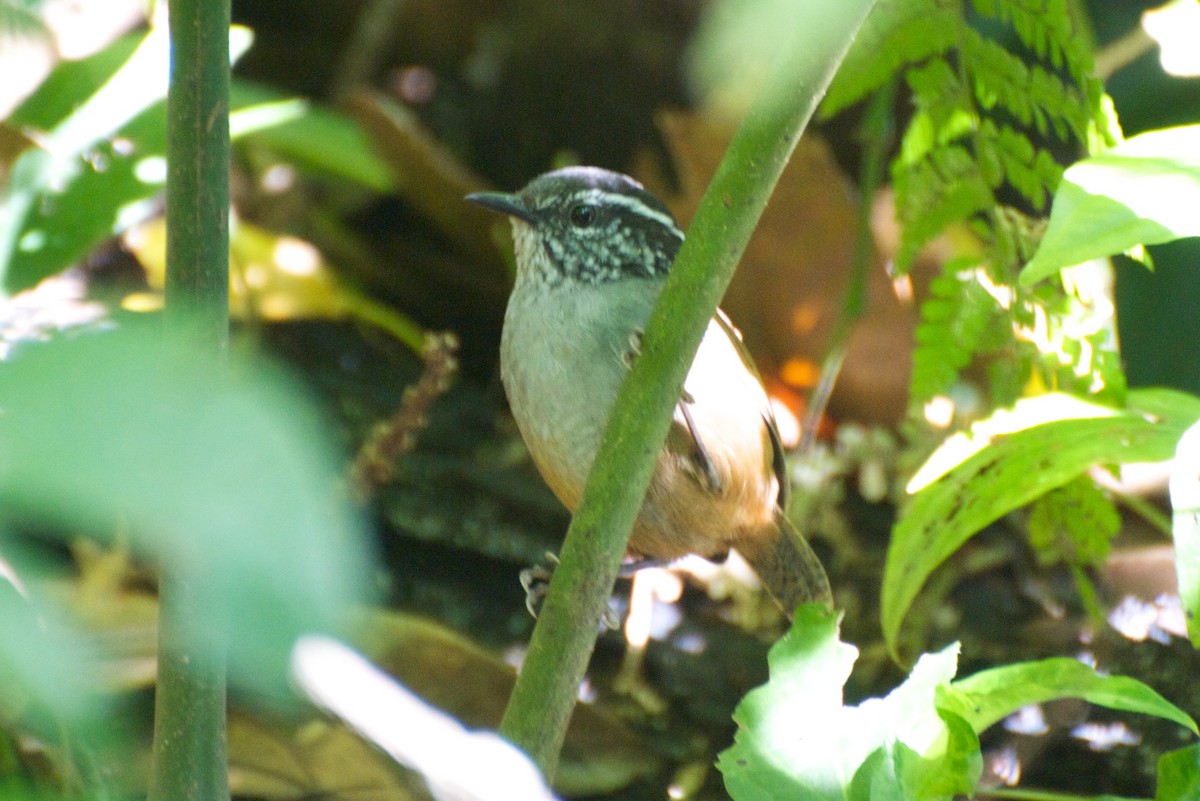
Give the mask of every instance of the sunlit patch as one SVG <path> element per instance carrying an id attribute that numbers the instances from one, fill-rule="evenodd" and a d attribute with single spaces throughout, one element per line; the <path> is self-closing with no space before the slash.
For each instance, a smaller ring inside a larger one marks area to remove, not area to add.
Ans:
<path id="1" fill-rule="evenodd" d="M 676 637 L 672 642 L 673 646 L 678 650 L 693 655 L 699 655 L 704 653 L 707 649 L 707 641 L 701 634 L 694 632 L 689 632 Z"/>
<path id="2" fill-rule="evenodd" d="M 83 160 L 88 163 L 95 172 L 100 173 L 105 172 L 109 167 L 111 163 L 111 158 L 102 148 L 94 147 L 86 150 L 82 155 Z"/>
<path id="3" fill-rule="evenodd" d="M 398 96 L 411 105 L 422 105 L 431 101 L 436 93 L 438 82 L 437 75 L 427 67 L 420 65 L 413 65 L 398 70 L 391 82 L 391 86 Z"/>
<path id="4" fill-rule="evenodd" d="M 114 154 L 124 157 L 131 156 L 135 149 L 134 143 L 129 138 L 117 136 L 113 138 L 109 144 Z"/>
<path id="5" fill-rule="evenodd" d="M 524 644 L 517 644 L 508 648 L 501 653 L 501 658 L 505 663 L 519 671 L 527 654 L 527 650 Z"/>
<path id="6" fill-rule="evenodd" d="M 1161 595 L 1152 602 L 1146 602 L 1131 595 L 1126 595 L 1109 613 L 1108 622 L 1117 631 L 1128 639 L 1139 642 L 1149 639 L 1162 644 L 1169 644 L 1172 635 L 1186 638 L 1186 623 L 1179 597 L 1175 595 Z"/>
<path id="7" fill-rule="evenodd" d="M 297 316 L 299 307 L 294 298 L 284 293 L 274 292 L 259 299 L 257 307 L 260 316 L 267 320 L 287 320 Z"/>
<path id="8" fill-rule="evenodd" d="M 1072 736 L 1085 742 L 1091 750 L 1099 752 L 1109 751 L 1119 746 L 1135 746 L 1141 743 L 1141 735 L 1131 730 L 1123 723 L 1118 721 L 1108 723 L 1090 722 L 1080 724 L 1071 730 Z"/>
<path id="9" fill-rule="evenodd" d="M 791 328 L 793 332 L 802 334 L 812 332 L 819 325 L 821 318 L 821 307 L 815 302 L 800 303 L 793 309 L 791 317 Z"/>
<path id="10" fill-rule="evenodd" d="M 1006 730 L 1018 734 L 1033 736 L 1045 735 L 1049 731 L 1041 706 L 1037 704 L 1031 704 L 1023 707 L 1005 719 L 1003 725 Z"/>
<path id="11" fill-rule="evenodd" d="M 41 229 L 31 229 L 24 234 L 18 242 L 18 248 L 21 252 L 30 253 L 41 250 L 47 244 L 47 236 L 45 231 Z"/>
<path id="12" fill-rule="evenodd" d="M 816 386 L 819 379 L 819 369 L 815 363 L 807 359 L 794 357 L 787 360 L 780 370 L 780 378 L 790 386 L 802 389 L 808 389 Z"/>
<path id="13" fill-rule="evenodd" d="M 914 293 L 912 282 L 910 276 L 906 274 L 893 278 L 892 283 L 892 290 L 895 297 L 903 304 L 907 305 L 913 301 Z"/>
<path id="14" fill-rule="evenodd" d="M 667 798 L 674 800 L 692 798 L 697 796 L 703 786 L 711 765 L 705 761 L 699 760 L 681 766 L 676 772 L 667 788 Z"/>
<path id="15" fill-rule="evenodd" d="M 244 283 L 247 288 L 256 290 L 266 287 L 270 279 L 270 273 L 267 267 L 260 263 L 256 262 L 250 262 L 242 268 L 242 275 Z"/>
<path id="16" fill-rule="evenodd" d="M 282 271 L 298 276 L 311 276 L 318 272 L 320 265 L 320 253 L 312 244 L 296 238 L 283 236 L 279 238 L 274 248 L 273 255 L 275 262 Z"/>
<path id="17" fill-rule="evenodd" d="M 930 399 L 924 406 L 923 413 L 925 418 L 933 427 L 944 429 L 949 427 L 954 420 L 955 410 L 955 403 L 949 396 L 939 395 Z"/>
<path id="18" fill-rule="evenodd" d="M 996 284 L 983 268 L 979 268 L 973 271 L 973 276 L 979 286 L 987 292 L 997 303 L 1003 309 L 1007 310 L 1011 308 L 1014 300 L 1014 291 L 1011 286 Z"/>
<path id="19" fill-rule="evenodd" d="M 775 419 L 781 442 L 785 448 L 793 448 L 799 443 L 801 432 L 800 421 L 785 402 L 771 395 L 769 399 L 770 406 Z"/>
<path id="20" fill-rule="evenodd" d="M 1048 393 L 1018 400 L 1012 408 L 996 410 L 989 418 L 973 423 L 968 431 L 961 431 L 947 438 L 912 477 L 905 490 L 912 494 L 931 483 L 979 452 L 998 437 L 1011 434 L 1051 422 L 1072 419 L 1085 419 L 1113 416 L 1115 410 L 1060 393 Z"/>
<path id="21" fill-rule="evenodd" d="M 1021 765 L 1015 749 L 1011 746 L 1006 746 L 998 751 L 990 752 L 986 755 L 987 771 L 1009 787 L 1015 785 L 1019 782 L 1021 775 Z"/>
<path id="22" fill-rule="evenodd" d="M 1200 5 L 1194 0 L 1174 0 L 1158 8 L 1147 11 L 1142 16 L 1141 23 L 1143 30 L 1160 45 L 1160 59 L 1163 70 L 1169 74 L 1180 77 L 1200 76 L 1200 50 L 1195 45 L 1200 39 Z"/>
<path id="23" fill-rule="evenodd" d="M 151 292 L 133 292 L 122 298 L 120 305 L 122 309 L 133 312 L 144 313 L 160 311 L 164 305 L 164 298 L 162 294 Z"/>
<path id="24" fill-rule="evenodd" d="M 126 231 L 134 228 L 150 218 L 158 208 L 157 201 L 153 199 L 145 199 L 123 204 L 117 211 L 114 227 L 114 232 Z"/>
<path id="25" fill-rule="evenodd" d="M 682 592 L 682 582 L 678 575 L 667 569 L 661 568 L 646 568 L 637 572 L 633 578 L 629 613 L 626 619 L 624 631 L 627 642 L 634 648 L 644 648 L 651 637 L 653 620 L 657 601 L 672 603 L 678 600 Z"/>
<path id="26" fill-rule="evenodd" d="M 295 170 L 290 164 L 278 163 L 273 165 L 264 172 L 260 179 L 260 185 L 263 191 L 274 194 L 290 190 L 295 184 L 297 175 Z"/>
<path id="27" fill-rule="evenodd" d="M 146 157 L 137 161 L 134 166 L 134 175 L 141 183 L 149 185 L 158 185 L 165 184 L 167 177 L 167 163 L 164 157 L 155 155 Z"/>

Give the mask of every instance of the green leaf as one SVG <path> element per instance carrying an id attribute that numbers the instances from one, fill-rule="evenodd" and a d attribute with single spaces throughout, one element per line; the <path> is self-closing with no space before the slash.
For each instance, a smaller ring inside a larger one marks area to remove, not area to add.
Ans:
<path id="1" fill-rule="evenodd" d="M 1200 422 L 1187 430 L 1179 440 L 1170 480 L 1170 495 L 1173 512 L 1173 533 L 1178 589 L 1192 644 L 1200 648 L 1200 545 Z"/>
<path id="2" fill-rule="evenodd" d="M 953 679 L 957 663 L 957 644 L 920 659 L 908 679 L 885 698 L 868 700 L 856 707 L 843 705 L 842 689 L 858 653 L 856 649 L 837 640 L 837 618 L 814 604 L 801 608 L 791 631 L 773 647 L 769 656 L 770 682 L 747 695 L 733 716 L 740 726 L 733 746 L 721 754 L 718 763 L 730 795 L 738 801 L 753 799 L 858 799 L 951 798 L 955 792 L 970 792 L 978 775 L 978 743 L 964 727 L 938 713 L 933 702 L 938 688 Z"/>
<path id="3" fill-rule="evenodd" d="M 1150 715 L 1169 720 L 1200 734 L 1194 719 L 1145 684 L 1129 677 L 1100 675 L 1093 667 L 1071 658 L 1060 657 L 993 668 L 956 681 L 938 697 L 939 707 L 961 716 L 978 733 L 1025 706 L 1063 698 L 1079 698 L 1106 708 Z"/>
<path id="4" fill-rule="evenodd" d="M 1200 743 L 1168 753 L 1160 757 L 1158 764 L 1158 777 L 1155 801 L 1193 801 L 1200 796 Z"/>
<path id="5" fill-rule="evenodd" d="M 39 735 L 52 742 L 58 735 L 53 728 L 64 720 L 77 724 L 96 721 L 109 708 L 105 698 L 87 684 L 94 675 L 80 667 L 93 664 L 99 669 L 101 656 L 91 639 L 83 636 L 71 625 L 65 610 L 55 608 L 24 586 L 20 588 L 6 576 L 0 576 L 0 663 L 4 680 L 0 695 L 0 706 L 7 722 L 19 718 Z M 24 555 L 0 532 L 3 557 L 6 567 L 26 581 L 41 572 L 34 558 Z"/>
<path id="6" fill-rule="evenodd" d="M 46 79 L 8 116 L 7 123 L 18 128 L 31 128 L 45 132 L 52 130 L 102 87 L 133 54 L 145 39 L 145 34 L 130 34 L 119 38 L 100 51 L 82 59 L 64 61 L 58 64 Z"/>
<path id="7" fill-rule="evenodd" d="M 1150 420 L 1136 414 L 1122 413 L 1108 417 L 1054 421 L 1011 433 L 984 448 L 914 495 L 894 528 L 885 566 L 881 602 L 881 618 L 885 639 L 894 654 L 904 614 L 933 570 L 976 533 L 1000 517 L 1067 483 L 1094 464 L 1165 460 L 1173 454 L 1178 437 L 1191 420 Z"/>
<path id="8" fill-rule="evenodd" d="M 286 687 L 286 657 L 294 639 L 302 633 L 335 627 L 345 604 L 359 599 L 368 582 L 361 522 L 339 490 L 340 463 L 320 432 L 328 429 L 295 383 L 265 362 L 235 362 L 224 375 L 197 367 L 211 362 L 187 346 L 162 342 L 161 328 L 149 326 L 147 332 L 121 331 L 26 347 L 0 367 L 0 508 L 7 519 L 39 524 L 53 531 L 110 536 L 121 520 L 134 546 L 197 589 L 205 612 L 203 629 L 187 633 L 199 649 L 228 641 L 232 683 L 243 688 L 281 693 Z M 23 649 L 22 641 L 4 639 L 0 649 Z M 103 675 L 103 670 L 74 666 L 83 675 Z"/>
<path id="9" fill-rule="evenodd" d="M 27 149 L 13 164 L 0 203 L 0 285 L 7 294 L 22 290 L 76 262 L 98 242 L 147 217 L 149 201 L 161 192 L 165 181 L 165 99 L 168 63 L 166 28 L 154 28 L 130 50 L 130 40 L 121 39 L 93 59 L 85 71 L 70 62 L 58 68 L 98 88 L 84 98 L 73 85 L 66 94 L 75 101 L 69 113 L 56 93 L 36 93 L 14 117 L 30 127 L 52 126 L 43 138 L 45 147 Z M 230 30 L 231 57 L 236 58 L 250 46 L 251 33 L 237 25 Z M 67 89 L 56 71 L 46 83 Z M 115 69 L 101 80 L 99 72 L 106 67 Z"/>
<path id="10" fill-rule="evenodd" d="M 338 112 L 305 101 L 290 101 L 304 104 L 303 113 L 281 123 L 255 131 L 244 137 L 245 142 L 262 144 L 303 167 L 346 179 L 377 192 L 389 192 L 396 188 L 391 168 L 377 156 L 357 122 Z M 246 81 L 235 81 L 231 87 L 231 101 L 234 108 L 286 102 L 288 98 L 268 88 Z"/>
<path id="11" fill-rule="evenodd" d="M 1112 538 L 1119 532 L 1121 521 L 1120 516 L 1113 504 L 1088 476 L 1080 475 L 1059 488 L 1051 491 L 1034 501 L 1028 518 L 1029 539 L 1040 563 L 1046 565 L 1059 563 L 1087 567 L 1102 564 L 1110 552 Z"/>
<path id="12" fill-rule="evenodd" d="M 1037 252 L 1020 274 L 1020 284 L 1030 285 L 1057 273 L 1062 268 L 1133 249 L 1136 245 L 1161 243 L 1180 238 L 1200 235 L 1200 216 L 1194 212 L 1200 205 L 1200 124 L 1152 131 L 1133 137 L 1104 153 L 1078 162 L 1067 169 L 1054 198 L 1049 224 Z"/>

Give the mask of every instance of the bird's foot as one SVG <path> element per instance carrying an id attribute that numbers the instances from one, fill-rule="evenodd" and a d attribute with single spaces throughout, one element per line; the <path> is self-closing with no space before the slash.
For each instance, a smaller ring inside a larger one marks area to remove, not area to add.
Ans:
<path id="1" fill-rule="evenodd" d="M 545 557 L 547 562 L 522 569 L 519 574 L 519 581 L 525 593 L 525 605 L 531 616 L 537 618 L 541 604 L 549 590 L 550 580 L 559 561 L 557 555 L 551 552 L 546 552 Z M 605 628 L 611 630 L 619 629 L 621 622 L 618 614 L 611 607 L 606 607 L 601 621 Z M 649 566 L 648 563 L 641 563 L 641 567 Z"/>

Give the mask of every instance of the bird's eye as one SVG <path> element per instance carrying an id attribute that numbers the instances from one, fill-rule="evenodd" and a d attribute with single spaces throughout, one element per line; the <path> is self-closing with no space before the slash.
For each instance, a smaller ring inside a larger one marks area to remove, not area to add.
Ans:
<path id="1" fill-rule="evenodd" d="M 569 213 L 569 218 L 572 225 L 577 228 L 587 228 L 593 225 L 598 219 L 598 211 L 595 205 L 584 203 L 579 203 L 570 208 Z"/>

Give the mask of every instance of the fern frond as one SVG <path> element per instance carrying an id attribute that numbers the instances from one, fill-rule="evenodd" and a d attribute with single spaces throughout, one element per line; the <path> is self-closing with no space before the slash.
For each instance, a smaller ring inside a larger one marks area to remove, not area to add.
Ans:
<path id="1" fill-rule="evenodd" d="M 827 117 L 859 102 L 883 86 L 904 67 L 921 63 L 949 52 L 956 45 L 955 9 L 943 0 L 910 0 L 906 2 L 879 3 L 865 22 L 848 53 L 822 104 L 822 114 Z"/>
<path id="2" fill-rule="evenodd" d="M 920 321 L 915 332 L 916 347 L 909 395 L 915 404 L 922 404 L 931 398 L 948 393 L 962 370 L 971 364 L 979 354 L 1000 344 L 996 336 L 997 321 L 1005 318 L 1005 313 L 996 300 L 975 279 L 970 259 L 957 259 L 947 263 L 942 273 L 930 283 L 928 299 L 920 305 Z"/>
<path id="3" fill-rule="evenodd" d="M 1065 485 L 1044 495 L 1034 502 L 1028 521 L 1029 538 L 1039 561 L 1045 564 L 1063 563 L 1068 565 L 1093 566 L 1102 563 L 1107 557 L 1111 547 L 1111 541 L 1120 528 L 1120 517 L 1111 500 L 1084 474 Z"/>

